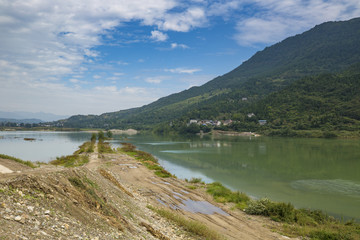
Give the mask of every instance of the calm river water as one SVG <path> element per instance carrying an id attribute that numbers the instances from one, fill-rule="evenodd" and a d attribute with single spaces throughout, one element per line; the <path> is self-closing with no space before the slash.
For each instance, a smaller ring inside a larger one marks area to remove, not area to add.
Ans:
<path id="1" fill-rule="evenodd" d="M 134 135 L 125 139 L 121 136 L 116 136 L 111 142 L 115 148 L 123 141 L 131 142 L 140 149 L 153 154 L 166 169 L 180 178 L 200 177 L 207 182 L 219 181 L 233 190 L 238 190 L 256 198 L 267 197 L 276 201 L 290 202 L 297 207 L 320 209 L 338 217 L 353 218 L 360 220 L 360 140 L 316 139 L 253 137 L 207 137 L 201 138 L 171 137 Z M 89 133 L 29 132 L 0 132 L 0 153 L 6 154 L 33 161 L 37 160 L 46 162 L 59 156 L 70 154 L 76 150 L 79 145 L 91 138 Z M 23 137 L 34 137 L 35 141 L 24 141 Z"/>

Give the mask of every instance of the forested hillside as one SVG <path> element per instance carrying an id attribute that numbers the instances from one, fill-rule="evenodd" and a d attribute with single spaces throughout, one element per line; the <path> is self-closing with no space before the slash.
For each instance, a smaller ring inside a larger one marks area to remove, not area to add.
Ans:
<path id="1" fill-rule="evenodd" d="M 317 129 L 325 131 L 339 131 L 343 130 L 352 131 L 360 131 L 360 63 L 352 67 L 348 70 L 338 74 L 324 74 L 314 77 L 307 77 L 297 81 L 288 87 L 278 92 L 272 94 L 250 107 L 248 110 L 252 110 L 259 118 L 267 120 L 267 128 L 274 129 L 291 130 L 310 130 Z"/>
<path id="2" fill-rule="evenodd" d="M 360 17 L 348 21 L 323 23 L 304 33 L 286 39 L 257 53 L 247 61 L 234 70 L 199 87 L 194 87 L 179 93 L 170 95 L 143 107 L 103 114 L 99 116 L 74 116 L 59 123 L 66 127 L 131 128 L 144 129 L 151 128 L 155 125 L 181 119 L 185 121 L 191 118 L 204 119 L 226 119 L 239 118 L 239 114 L 245 114 L 245 110 L 271 93 L 278 91 L 305 77 L 313 76 L 325 73 L 329 74 L 339 72 L 360 61 Z M 270 111 L 265 117 L 275 121 Z M 308 81 L 314 78 L 309 77 Z M 243 101 L 244 97 L 248 101 Z"/>

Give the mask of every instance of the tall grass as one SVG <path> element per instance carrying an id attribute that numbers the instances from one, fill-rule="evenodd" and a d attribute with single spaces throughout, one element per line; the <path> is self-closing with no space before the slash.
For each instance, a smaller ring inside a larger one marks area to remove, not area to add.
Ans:
<path id="1" fill-rule="evenodd" d="M 121 143 L 123 147 L 119 150 L 130 156 L 134 157 L 150 170 L 154 170 L 156 175 L 163 178 L 173 177 L 173 175 L 167 171 L 161 166 L 159 165 L 158 161 L 155 157 L 148 153 L 143 151 L 137 150 L 135 146 L 129 143 Z"/>
<path id="2" fill-rule="evenodd" d="M 36 166 L 30 161 L 25 161 L 15 157 L 3 154 L 0 154 L 0 158 L 5 159 L 12 160 L 21 164 L 28 166 L 32 168 L 36 168 Z"/>
<path id="3" fill-rule="evenodd" d="M 342 222 L 326 214 L 319 210 L 296 209 L 291 203 L 275 202 L 265 198 L 258 200 L 251 200 L 246 194 L 238 192 L 234 192 L 223 186 L 221 183 L 216 182 L 207 185 L 207 192 L 213 196 L 216 201 L 224 203 L 229 202 L 235 203 L 235 206 L 243 210 L 248 214 L 253 215 L 259 215 L 268 217 L 273 220 L 282 223 L 281 231 L 285 234 L 294 237 L 300 236 L 311 239 L 326 240 L 338 239 L 341 240 L 360 239 L 360 224 L 355 223 L 354 221 L 346 222 Z"/>

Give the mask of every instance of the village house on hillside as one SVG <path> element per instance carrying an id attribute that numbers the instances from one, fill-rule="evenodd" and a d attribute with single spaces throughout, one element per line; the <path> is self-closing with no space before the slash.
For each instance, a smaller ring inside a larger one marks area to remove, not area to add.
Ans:
<path id="1" fill-rule="evenodd" d="M 260 120 L 258 121 L 260 125 L 265 125 L 267 122 L 267 120 Z"/>

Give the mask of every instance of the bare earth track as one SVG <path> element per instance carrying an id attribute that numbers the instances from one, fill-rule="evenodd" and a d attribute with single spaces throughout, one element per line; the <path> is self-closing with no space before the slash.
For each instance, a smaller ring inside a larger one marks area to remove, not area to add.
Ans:
<path id="1" fill-rule="evenodd" d="M 151 239 L 202 239 L 198 236 L 192 235 L 181 227 L 160 216 L 148 208 L 149 205 L 158 208 L 163 208 L 190 219 L 201 222 L 227 239 L 290 239 L 270 230 L 277 224 L 263 217 L 250 216 L 238 210 L 232 210 L 230 205 L 219 204 L 214 202 L 201 186 L 195 190 L 189 190 L 185 181 L 174 178 L 161 178 L 157 176 L 132 157 L 120 153 L 112 154 L 98 154 L 96 149 L 89 156 L 90 162 L 82 167 L 72 168 L 57 167 L 50 165 L 43 165 L 39 168 L 33 169 L 10 160 L 0 159 L 0 166 L 13 171 L 6 173 L 0 172 L 0 239 Z M 199 213 L 207 210 L 210 204 L 220 211 L 209 214 Z M 206 203 L 202 209 L 197 206 L 187 206 L 185 202 L 196 203 Z"/>

